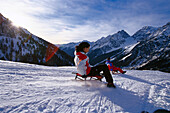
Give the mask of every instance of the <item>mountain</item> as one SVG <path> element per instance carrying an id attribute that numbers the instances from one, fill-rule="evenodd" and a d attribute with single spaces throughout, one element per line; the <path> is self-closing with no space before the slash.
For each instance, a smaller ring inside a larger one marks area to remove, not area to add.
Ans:
<path id="1" fill-rule="evenodd" d="M 151 70 L 151 69 L 155 70 L 159 70 L 167 72 L 170 72 L 170 59 L 169 55 L 170 51 L 170 44 L 169 46 L 170 40 L 170 22 L 165 25 L 161 27 L 158 27 L 146 26 L 142 28 L 135 33 L 131 36 L 126 32 L 127 31 L 122 30 L 112 35 L 108 35 L 107 37 L 103 37 L 92 44 L 91 43 L 91 48 L 88 54 L 90 58 L 90 64 L 94 65 L 98 65 L 99 64 L 104 63 L 107 57 L 111 57 L 111 60 L 114 64 L 115 65 L 119 67 L 124 67 L 132 69 L 147 69 Z M 66 52 L 69 51 L 69 45 L 68 43 L 68 47 Z M 74 52 L 74 47 L 73 49 L 71 52 Z"/>
<path id="2" fill-rule="evenodd" d="M 125 66 L 131 68 L 140 69 L 144 70 L 145 69 L 162 70 L 160 71 L 170 72 L 170 44 L 169 46 L 170 40 L 170 23 L 167 23 L 167 24 L 161 27 L 154 29 L 149 29 L 149 31 L 145 32 L 143 32 L 143 28 L 135 33 L 133 36 L 136 39 L 140 39 L 141 41 L 137 40 L 139 41 L 131 51 L 129 52 L 122 51 L 121 54 L 111 57 L 113 58 L 112 62 L 113 62 L 119 66 Z M 141 35 L 136 35 L 136 34 L 140 34 Z"/>
<path id="3" fill-rule="evenodd" d="M 120 49 L 122 49 L 132 44 L 134 44 L 137 42 L 132 38 L 134 37 L 130 37 L 130 35 L 128 33 L 123 30 L 121 31 L 120 31 L 112 35 L 106 36 L 108 37 L 103 37 L 95 42 L 91 47 L 90 52 L 89 51 L 88 55 L 90 58 L 90 62 L 93 66 L 94 65 L 107 58 L 106 56 L 110 57 L 108 55 L 108 54 L 114 52 L 114 55 L 115 54 L 116 54 L 122 50 Z M 113 51 L 117 51 L 115 52 Z M 104 58 L 103 56 L 104 54 Z"/>
<path id="4" fill-rule="evenodd" d="M 91 50 L 93 51 L 99 48 L 103 48 L 101 50 L 101 53 L 108 53 L 108 51 L 112 51 L 113 48 L 119 48 L 123 43 L 124 45 L 128 37 L 129 39 L 130 35 L 123 30 L 118 32 L 116 34 L 110 35 L 106 37 L 102 37 L 102 38 L 96 41 L 94 45 L 92 45 Z"/>
<path id="5" fill-rule="evenodd" d="M 136 42 L 133 37 L 129 37 L 131 36 L 126 32 L 123 30 L 120 31 L 112 35 L 106 36 L 108 37 L 103 37 L 95 42 L 91 42 L 84 40 L 87 42 L 91 45 L 90 52 L 88 54 L 89 58 L 90 56 L 90 61 L 92 62 L 89 62 L 93 65 L 99 62 L 99 61 L 103 61 L 98 57 L 100 57 L 105 54 L 106 54 L 115 50 L 117 50 L 123 47 L 126 47 L 127 45 L 136 43 Z M 71 43 L 60 45 L 60 49 L 61 49 L 70 55 L 74 57 L 75 46 L 79 44 L 81 42 L 75 43 L 73 42 Z"/>
<path id="6" fill-rule="evenodd" d="M 132 37 L 134 37 L 135 40 L 140 41 L 145 40 L 147 38 L 158 29 L 158 28 L 150 26 L 146 26 L 144 27 L 135 33 Z"/>
<path id="7" fill-rule="evenodd" d="M 56 66 L 65 65 L 73 65 L 73 57 L 70 56 L 60 49 L 54 45 L 44 40 L 43 39 L 32 34 L 27 30 L 21 27 L 18 27 L 14 26 L 10 20 L 6 18 L 1 14 L 0 15 L 0 59 L 7 60 L 22 62 L 32 63 L 46 65 L 58 65 Z M 53 50 L 57 50 L 55 52 L 55 54 Z M 48 62 L 47 60 L 48 58 Z"/>

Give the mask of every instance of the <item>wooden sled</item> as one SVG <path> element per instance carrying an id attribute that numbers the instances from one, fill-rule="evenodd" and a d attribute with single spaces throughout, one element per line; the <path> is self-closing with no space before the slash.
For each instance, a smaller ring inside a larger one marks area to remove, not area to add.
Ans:
<path id="1" fill-rule="evenodd" d="M 101 75 L 82 75 L 78 73 L 74 72 L 72 72 L 72 74 L 76 74 L 75 79 L 85 80 L 86 82 L 87 78 L 90 78 L 91 81 L 93 78 L 93 80 L 97 80 L 102 81 L 102 78 L 105 76 Z"/>

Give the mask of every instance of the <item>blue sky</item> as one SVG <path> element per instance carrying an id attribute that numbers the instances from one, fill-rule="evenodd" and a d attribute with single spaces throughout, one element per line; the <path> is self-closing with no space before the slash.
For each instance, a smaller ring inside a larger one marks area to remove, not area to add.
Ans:
<path id="1" fill-rule="evenodd" d="M 56 44 L 63 43 L 76 42 L 84 40 L 95 41 L 102 37 L 106 37 L 107 36 L 115 33 L 119 31 L 119 30 L 123 30 L 127 31 L 132 36 L 136 31 L 140 29 L 144 26 L 153 26 L 157 27 L 165 24 L 170 21 L 170 0 L 0 0 L 0 13 L 1 13 L 12 21 L 14 25 L 21 26 L 27 29 L 32 33 L 52 43 Z"/>

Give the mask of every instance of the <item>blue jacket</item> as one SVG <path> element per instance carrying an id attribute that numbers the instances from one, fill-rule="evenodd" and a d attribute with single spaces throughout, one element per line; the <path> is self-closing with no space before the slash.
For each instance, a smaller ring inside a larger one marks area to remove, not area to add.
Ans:
<path id="1" fill-rule="evenodd" d="M 113 71 L 113 67 L 115 66 L 112 65 L 114 64 L 109 61 L 111 60 L 107 60 L 105 64 L 107 65 L 110 71 Z"/>

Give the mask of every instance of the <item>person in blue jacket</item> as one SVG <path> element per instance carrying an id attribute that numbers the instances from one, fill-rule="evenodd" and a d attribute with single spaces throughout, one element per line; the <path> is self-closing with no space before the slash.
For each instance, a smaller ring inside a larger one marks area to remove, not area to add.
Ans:
<path id="1" fill-rule="evenodd" d="M 120 68 L 114 66 L 112 62 L 110 61 L 110 57 L 108 57 L 105 64 L 107 65 L 110 71 L 112 71 L 112 74 L 116 74 L 114 73 L 118 71 L 123 74 L 127 72 L 125 71 L 124 71 Z"/>

